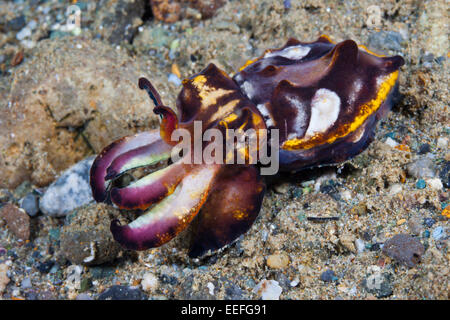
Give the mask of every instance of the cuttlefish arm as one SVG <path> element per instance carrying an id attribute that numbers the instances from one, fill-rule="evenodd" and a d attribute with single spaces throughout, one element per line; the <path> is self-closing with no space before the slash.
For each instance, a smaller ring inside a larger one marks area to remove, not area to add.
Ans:
<path id="1" fill-rule="evenodd" d="M 162 200 L 142 215 L 128 225 L 122 225 L 115 219 L 111 225 L 111 231 L 115 240 L 119 242 L 124 248 L 135 250 L 144 250 L 163 245 L 185 229 L 196 215 L 206 200 L 220 167 L 219 165 L 201 165 L 190 171 L 178 185 L 172 194 Z"/>
<path id="2" fill-rule="evenodd" d="M 153 130 L 135 134 L 118 139 L 103 149 L 94 161 L 90 171 L 90 182 L 94 199 L 98 202 L 103 202 L 108 201 L 108 188 L 110 184 L 109 180 L 118 176 L 128 170 L 145 165 L 151 165 L 170 157 L 171 146 L 167 145 L 161 140 L 159 130 Z"/>
<path id="3" fill-rule="evenodd" d="M 216 179 L 213 187 L 208 198 L 197 217 L 193 222 L 193 234 L 189 254 L 190 257 L 196 257 L 201 256 L 209 250 L 214 251 L 232 242 L 247 231 L 252 225 L 257 217 L 261 207 L 265 190 L 265 186 L 257 168 L 253 166 L 224 166 L 220 174 Z"/>

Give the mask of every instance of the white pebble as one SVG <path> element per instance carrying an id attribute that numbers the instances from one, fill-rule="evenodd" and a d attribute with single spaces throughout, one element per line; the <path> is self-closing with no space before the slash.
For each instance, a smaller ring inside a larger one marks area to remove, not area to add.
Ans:
<path id="1" fill-rule="evenodd" d="M 397 146 L 399 144 L 396 141 L 389 137 L 388 137 L 385 142 L 385 144 L 386 144 L 393 148 Z"/>
<path id="2" fill-rule="evenodd" d="M 402 186 L 399 184 L 395 184 L 390 187 L 390 194 L 393 195 L 400 193 L 402 190 Z"/>
<path id="3" fill-rule="evenodd" d="M 277 281 L 273 280 L 268 280 L 264 279 L 254 287 L 254 292 L 261 296 L 262 300 L 279 300 L 279 296 L 281 295 L 282 289 Z"/>
<path id="4" fill-rule="evenodd" d="M 365 242 L 361 239 L 356 239 L 355 242 L 355 246 L 357 250 L 358 253 L 361 253 L 365 251 Z"/>
<path id="5" fill-rule="evenodd" d="M 16 34 L 17 41 L 18 40 L 20 41 L 26 38 L 31 36 L 31 29 L 27 27 L 26 27 Z"/>
<path id="6" fill-rule="evenodd" d="M 32 30 L 34 30 L 36 28 L 37 24 L 38 23 L 34 20 L 32 20 L 28 23 L 27 27 Z"/>
<path id="7" fill-rule="evenodd" d="M 211 295 L 214 295 L 214 291 L 215 287 L 213 283 L 209 282 L 207 283 L 207 287 L 209 291 L 210 296 Z"/>
<path id="8" fill-rule="evenodd" d="M 444 137 L 439 137 L 437 140 L 437 146 L 442 149 L 443 149 L 447 148 L 448 144 L 448 138 Z"/>
<path id="9" fill-rule="evenodd" d="M 349 190 L 345 190 L 341 192 L 341 198 L 346 201 L 348 201 L 352 199 L 352 195 L 350 191 Z"/>
<path id="10" fill-rule="evenodd" d="M 144 291 L 149 292 L 154 292 L 159 286 L 159 281 L 157 277 L 152 273 L 146 273 L 143 277 L 141 284 Z"/>
<path id="11" fill-rule="evenodd" d="M 25 48 L 30 49 L 34 48 L 36 46 L 36 42 L 31 40 L 22 40 L 21 43 Z"/>
<path id="12" fill-rule="evenodd" d="M 443 189 L 443 185 L 440 179 L 438 178 L 433 178 L 431 179 L 427 179 L 426 181 L 427 185 L 431 187 L 431 189 L 435 190 L 439 190 L 438 191 Z"/>
<path id="13" fill-rule="evenodd" d="M 299 283 L 300 282 L 298 277 L 295 278 L 295 279 L 290 282 L 290 286 L 292 287 L 296 287 Z"/>
<path id="14" fill-rule="evenodd" d="M 168 81 L 171 82 L 177 86 L 180 86 L 182 83 L 180 79 L 174 74 L 171 73 L 168 78 Z"/>

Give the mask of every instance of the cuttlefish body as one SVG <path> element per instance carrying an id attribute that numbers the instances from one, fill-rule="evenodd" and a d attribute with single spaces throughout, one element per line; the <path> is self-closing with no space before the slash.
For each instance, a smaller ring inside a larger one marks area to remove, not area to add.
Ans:
<path id="1" fill-rule="evenodd" d="M 398 69 L 405 63 L 400 56 L 386 57 L 377 55 L 349 40 L 334 44 L 324 35 L 316 41 L 307 44 L 291 38 L 284 47 L 267 51 L 260 57 L 245 64 L 233 78 L 211 63 L 202 72 L 183 81 L 183 87 L 177 99 L 177 113 L 163 104 L 160 95 L 146 78 L 139 79 L 139 87 L 147 91 L 155 105 L 154 112 L 162 117 L 160 130 L 148 131 L 124 137 L 107 146 L 96 158 L 91 169 L 91 185 L 95 201 L 113 203 L 121 209 L 139 209 L 145 212 L 128 225 L 122 225 L 115 219 L 110 226 L 114 238 L 127 249 L 142 250 L 160 246 L 170 240 L 192 223 L 192 240 L 189 253 L 191 257 L 200 256 L 210 250 L 216 250 L 232 242 L 251 227 L 261 208 L 265 187 L 260 171 L 261 162 L 251 155 L 264 147 L 278 145 L 276 158 L 281 170 L 295 171 L 314 166 L 334 164 L 344 161 L 362 152 L 373 139 L 375 125 L 391 108 L 393 98 L 397 91 Z M 199 144 L 202 151 L 210 149 L 214 159 L 224 161 L 198 161 L 194 152 L 184 151 L 177 161 L 136 181 L 125 187 L 114 187 L 111 182 L 127 171 L 140 167 L 152 165 L 170 159 L 179 141 L 172 138 L 181 129 L 190 134 L 189 145 Z M 221 138 L 199 140 L 196 130 L 203 134 L 212 128 L 222 134 L 224 145 L 231 129 L 241 132 L 255 132 L 258 143 L 253 147 L 243 148 L 239 141 L 234 141 L 232 153 L 210 147 Z M 228 161 L 242 157 L 244 162 Z M 264 138 L 261 132 L 269 132 Z"/>

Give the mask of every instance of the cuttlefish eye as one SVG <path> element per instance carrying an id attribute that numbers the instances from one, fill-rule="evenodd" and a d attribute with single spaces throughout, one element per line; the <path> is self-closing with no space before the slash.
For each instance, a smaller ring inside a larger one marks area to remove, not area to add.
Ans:
<path id="1" fill-rule="evenodd" d="M 326 35 L 310 43 L 291 39 L 281 48 L 268 50 L 261 56 L 246 63 L 232 78 L 213 64 L 209 64 L 203 71 L 183 81 L 183 87 L 178 97 L 176 110 L 164 105 L 160 95 L 148 79 L 140 77 L 138 87 L 146 91 L 154 106 L 153 112 L 160 117 L 160 129 L 139 133 L 119 139 L 107 146 L 96 158 L 91 168 L 90 179 L 94 199 L 99 202 L 108 202 L 122 209 L 141 210 L 142 214 L 126 226 L 112 220 L 111 228 L 114 238 L 127 249 L 143 250 L 164 245 L 191 224 L 193 233 L 189 256 L 196 257 L 230 244 L 249 229 L 259 214 L 265 190 L 261 167 L 263 161 L 238 163 L 228 162 L 228 155 L 224 153 L 217 162 L 192 162 L 192 152 L 183 153 L 182 158 L 125 186 L 120 186 L 113 182 L 124 173 L 137 168 L 171 160 L 171 154 L 177 142 L 171 140 L 172 135 L 178 128 L 190 133 L 196 132 L 196 122 L 201 123 L 202 134 L 209 129 L 216 129 L 224 134 L 221 141 L 225 145 L 228 130 L 264 130 L 277 139 L 264 142 L 276 151 L 280 170 L 297 171 L 314 166 L 335 164 L 346 160 L 362 152 L 372 140 L 376 122 L 388 112 L 398 88 L 399 69 L 404 63 L 403 58 L 376 55 L 350 39 L 335 44 Z M 199 143 L 203 152 L 211 147 L 211 142 L 192 137 L 188 145 Z M 248 149 L 233 149 L 248 156 Z M 259 144 L 255 149 L 260 152 Z"/>

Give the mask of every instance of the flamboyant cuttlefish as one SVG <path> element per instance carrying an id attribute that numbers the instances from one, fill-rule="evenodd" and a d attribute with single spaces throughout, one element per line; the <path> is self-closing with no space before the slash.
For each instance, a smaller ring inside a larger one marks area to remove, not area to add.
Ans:
<path id="1" fill-rule="evenodd" d="M 153 111 L 161 117 L 160 130 L 148 131 L 124 137 L 107 146 L 96 158 L 91 169 L 90 180 L 94 198 L 99 202 L 112 202 L 120 208 L 147 210 L 129 225 L 122 225 L 115 219 L 110 226 L 113 236 L 125 248 L 139 250 L 160 246 L 170 240 L 192 223 L 193 234 L 189 255 L 196 258 L 210 250 L 216 250 L 232 242 L 251 227 L 261 208 L 265 186 L 259 171 L 260 162 L 251 161 L 249 149 L 242 150 L 237 141 L 231 156 L 244 153 L 245 163 L 193 161 L 193 152 L 183 152 L 179 160 L 124 187 L 112 187 L 112 181 L 128 170 L 168 160 L 176 143 L 172 135 L 180 128 L 195 136 L 196 124 L 201 123 L 201 132 L 214 128 L 227 135 L 229 129 L 268 131 L 278 128 L 276 140 L 263 140 L 258 134 L 257 150 L 268 144 L 279 144 L 278 155 L 280 170 L 298 170 L 313 166 L 339 163 L 361 153 L 372 141 L 376 122 L 388 112 L 397 89 L 398 69 L 405 63 L 401 56 L 386 57 L 375 54 L 350 39 L 336 44 L 322 35 L 316 42 L 304 43 L 291 38 L 283 48 L 268 50 L 260 57 L 247 62 L 233 78 L 211 63 L 202 72 L 183 81 L 183 87 L 177 99 L 177 112 L 163 104 L 160 95 L 146 78 L 139 79 L 139 87 L 146 90 L 156 106 Z M 200 143 L 201 150 L 206 150 L 215 139 L 192 140 L 189 144 Z M 229 159 L 230 153 L 220 153 L 215 149 L 213 156 Z"/>

